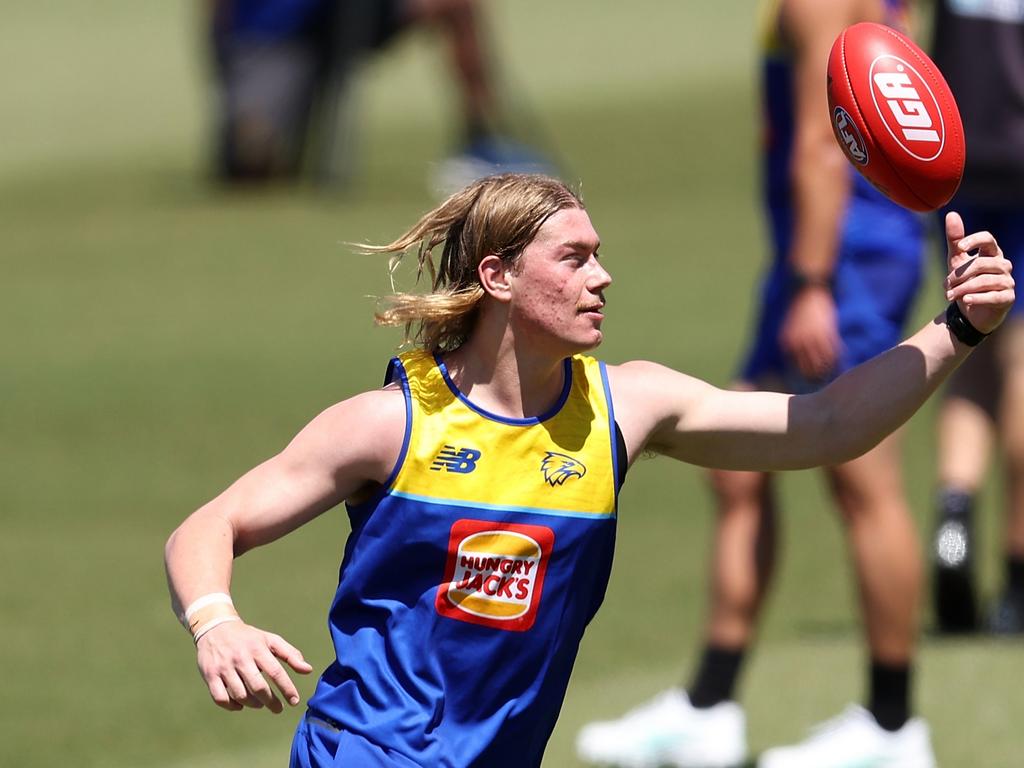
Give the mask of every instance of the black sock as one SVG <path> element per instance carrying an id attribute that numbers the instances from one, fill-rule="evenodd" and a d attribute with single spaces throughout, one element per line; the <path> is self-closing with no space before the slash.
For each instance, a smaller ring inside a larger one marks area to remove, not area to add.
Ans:
<path id="1" fill-rule="evenodd" d="M 869 711 L 882 728 L 890 732 L 899 730 L 909 719 L 909 695 L 910 669 L 909 664 L 888 665 L 873 660 L 871 665 L 870 678 L 870 696 Z"/>
<path id="2" fill-rule="evenodd" d="M 1008 556 L 1006 563 L 1006 590 L 1008 594 L 1018 599 L 1024 600 L 1024 556 Z"/>
<path id="3" fill-rule="evenodd" d="M 733 699 L 733 694 L 736 682 L 745 654 L 745 648 L 733 650 L 709 645 L 705 650 L 698 670 L 688 691 L 690 702 L 694 707 L 703 709 L 711 707 L 721 702 Z"/>

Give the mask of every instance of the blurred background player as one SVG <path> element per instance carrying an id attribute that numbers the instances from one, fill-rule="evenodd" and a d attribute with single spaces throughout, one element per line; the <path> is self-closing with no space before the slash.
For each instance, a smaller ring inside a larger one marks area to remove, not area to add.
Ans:
<path id="1" fill-rule="evenodd" d="M 353 172 L 351 82 L 355 69 L 366 54 L 390 44 L 403 30 L 428 25 L 440 31 L 447 40 L 462 104 L 463 118 L 462 153 L 441 165 L 433 182 L 440 187 L 457 187 L 477 177 L 503 170 L 534 171 L 549 170 L 536 152 L 503 137 L 489 51 L 477 0 L 211 0 L 210 24 L 216 79 L 215 173 L 228 182 L 297 178 L 306 170 L 320 183 L 343 184 Z"/>
<path id="2" fill-rule="evenodd" d="M 833 41 L 846 26 L 862 20 L 905 26 L 906 7 L 897 0 L 777 0 L 764 5 L 765 200 L 771 228 L 774 257 L 763 284 L 754 344 L 742 368 L 737 388 L 800 392 L 817 388 L 840 373 L 898 343 L 920 280 L 923 235 L 918 218 L 882 196 L 847 163 L 833 136 L 826 102 L 825 67 Z M 922 583 L 921 553 L 903 487 L 899 437 L 892 435 L 863 457 L 828 469 L 829 488 L 842 516 L 855 571 L 870 658 L 868 707 L 852 706 L 802 744 L 766 751 L 759 763 L 770 768 L 829 768 L 833 766 L 932 766 L 934 762 L 927 724 L 911 716 L 910 689 Z M 578 737 L 581 758 L 603 764 L 705 768 L 739 765 L 746 759 L 745 715 L 735 696 L 740 669 L 753 638 L 774 565 L 776 519 L 772 477 L 764 473 L 715 471 L 711 477 L 718 510 L 703 658 L 686 689 L 671 689 L 618 720 L 586 726 Z"/>
<path id="3" fill-rule="evenodd" d="M 1024 326 L 1022 309 L 1016 309 L 998 334 L 949 380 L 940 409 L 938 429 L 938 519 L 933 551 L 936 623 L 940 631 L 953 632 L 975 630 L 979 616 L 973 571 L 976 548 L 972 535 L 975 498 L 987 472 L 993 439 L 998 434 L 1004 454 L 1006 513 L 1004 540 L 1005 581 L 988 619 L 989 629 L 999 634 L 1024 633 Z M 1006 256 L 1019 265 L 1024 257 L 1024 4 L 991 0 L 939 0 L 935 12 L 934 56 L 960 105 L 969 150 L 963 182 L 951 206 L 963 213 L 967 227 L 999 231 Z"/>

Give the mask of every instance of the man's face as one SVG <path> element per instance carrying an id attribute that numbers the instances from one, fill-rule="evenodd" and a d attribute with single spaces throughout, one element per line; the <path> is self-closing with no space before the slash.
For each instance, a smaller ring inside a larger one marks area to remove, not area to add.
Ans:
<path id="1" fill-rule="evenodd" d="M 598 260 L 599 238 L 585 210 L 573 208 L 559 211 L 546 220 L 532 242 L 526 247 L 510 277 L 512 291 L 511 322 L 518 336 L 524 332 L 531 343 L 551 347 L 555 354 L 562 355 L 594 348 L 601 342 L 604 300 L 603 291 L 611 282 L 611 277 Z"/>

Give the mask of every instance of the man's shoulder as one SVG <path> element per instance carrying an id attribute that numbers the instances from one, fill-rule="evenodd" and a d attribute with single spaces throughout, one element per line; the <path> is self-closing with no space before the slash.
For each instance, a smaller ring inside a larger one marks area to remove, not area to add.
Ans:
<path id="1" fill-rule="evenodd" d="M 352 396 L 332 406 L 328 411 L 337 411 L 345 414 L 346 418 L 366 418 L 385 421 L 396 418 L 405 419 L 405 398 L 402 383 L 395 381 L 390 381 L 379 388 L 362 392 Z"/>
<path id="2" fill-rule="evenodd" d="M 656 362 L 644 360 L 633 360 L 614 365 L 607 365 L 609 384 L 616 404 L 633 404 L 642 411 L 660 411 L 667 405 L 674 407 L 691 396 L 710 389 L 709 385 L 704 381 Z"/>
<path id="3" fill-rule="evenodd" d="M 336 467 L 346 467 L 368 481 L 383 482 L 397 459 L 406 431 L 406 411 L 402 389 L 392 384 L 384 387 L 359 393 L 328 407 L 316 416 L 300 433 L 286 451 L 290 454 Z"/>
<path id="4" fill-rule="evenodd" d="M 667 375 L 682 375 L 662 364 L 646 360 L 630 360 L 614 364 L 606 363 L 606 369 L 610 377 L 626 383 L 637 381 L 642 381 L 651 376 L 659 377 Z"/>
<path id="5" fill-rule="evenodd" d="M 708 386 L 699 380 L 658 363 L 646 360 L 631 360 L 606 367 L 609 384 L 617 421 L 622 432 L 631 460 L 650 447 L 652 438 L 663 425 L 679 422 L 701 388 Z"/>
<path id="6" fill-rule="evenodd" d="M 389 435 L 396 434 L 401 438 L 405 429 L 406 411 L 403 392 L 400 385 L 392 383 L 380 388 L 359 393 L 334 404 L 324 410 L 311 422 L 310 427 L 328 436 L 333 440 L 341 439 L 347 442 L 364 442 L 370 444 L 386 441 Z"/>

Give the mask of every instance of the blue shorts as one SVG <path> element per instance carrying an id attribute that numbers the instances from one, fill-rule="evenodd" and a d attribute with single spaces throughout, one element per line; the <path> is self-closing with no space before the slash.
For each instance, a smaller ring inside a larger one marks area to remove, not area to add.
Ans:
<path id="1" fill-rule="evenodd" d="M 289 768 L 325 768 L 332 765 L 336 755 L 339 732 L 333 725 L 319 722 L 307 712 L 298 723 L 293 739 L 289 764 Z"/>
<path id="2" fill-rule="evenodd" d="M 289 764 L 289 768 L 421 768 L 417 763 L 391 750 L 380 747 L 359 736 L 343 731 L 335 724 L 320 718 L 308 710 L 298 724 L 293 740 Z"/>
<path id="3" fill-rule="evenodd" d="M 976 204 L 954 200 L 948 207 L 939 212 L 940 242 L 945 242 L 944 227 L 945 212 L 952 210 L 961 213 L 967 233 L 988 231 L 995 235 L 1006 258 L 1019 268 L 1024 262 L 1024 205 L 1010 205 Z M 1013 304 L 1010 315 L 1017 320 L 1024 316 L 1024 302 L 1018 301 Z M 944 249 L 940 249 L 940 256 L 942 260 L 942 273 L 946 272 L 946 254 Z"/>
<path id="4" fill-rule="evenodd" d="M 851 198 L 845 218 L 834 275 L 834 290 L 842 348 L 837 366 L 826 380 L 807 381 L 780 347 L 779 334 L 792 297 L 793 283 L 786 258 L 791 240 L 791 220 L 786 211 L 772 211 L 774 260 L 762 283 L 753 343 L 740 370 L 740 380 L 759 386 L 769 386 L 796 393 L 811 391 L 850 368 L 900 343 L 920 281 L 922 269 L 923 236 L 921 218 L 877 195 L 857 195 Z"/>

